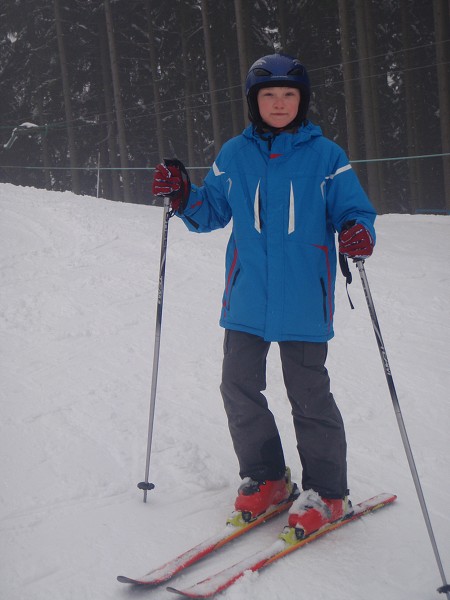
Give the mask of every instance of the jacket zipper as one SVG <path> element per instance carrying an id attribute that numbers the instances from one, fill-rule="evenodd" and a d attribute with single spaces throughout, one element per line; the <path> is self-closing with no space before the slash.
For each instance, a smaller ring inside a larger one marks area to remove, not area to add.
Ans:
<path id="1" fill-rule="evenodd" d="M 323 305 L 323 310 L 325 324 L 328 320 L 327 309 L 327 292 L 325 282 L 323 278 L 321 276 L 320 281 L 322 289 Z"/>
<path id="2" fill-rule="evenodd" d="M 230 289 L 228 297 L 227 306 L 227 311 L 231 310 L 230 309 L 231 297 L 237 278 L 240 272 L 240 269 L 237 269 L 234 275 Z"/>

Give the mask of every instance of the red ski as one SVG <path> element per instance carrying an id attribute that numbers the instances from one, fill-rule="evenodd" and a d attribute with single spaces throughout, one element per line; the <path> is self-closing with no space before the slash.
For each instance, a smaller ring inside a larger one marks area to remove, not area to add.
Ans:
<path id="1" fill-rule="evenodd" d="M 381 494 L 353 506 L 353 513 L 341 520 L 330 524 L 303 539 L 297 540 L 294 528 L 286 527 L 283 532 L 273 544 L 265 549 L 210 577 L 185 589 L 179 589 L 168 586 L 168 590 L 184 597 L 197 599 L 204 598 L 210 598 L 226 589 L 243 576 L 246 571 L 257 571 L 288 554 L 328 533 L 381 508 L 391 504 L 396 500 L 396 496 L 391 494 Z"/>
<path id="2" fill-rule="evenodd" d="M 288 510 L 299 493 L 297 486 L 294 484 L 293 491 L 290 498 L 286 501 L 275 506 L 251 522 L 246 522 L 242 520 L 239 513 L 234 513 L 225 527 L 222 531 L 176 557 L 163 565 L 152 570 L 141 577 L 136 578 L 132 578 L 120 575 L 116 578 L 119 582 L 152 587 L 157 586 L 167 581 L 183 570 L 232 541 L 279 514 Z"/>

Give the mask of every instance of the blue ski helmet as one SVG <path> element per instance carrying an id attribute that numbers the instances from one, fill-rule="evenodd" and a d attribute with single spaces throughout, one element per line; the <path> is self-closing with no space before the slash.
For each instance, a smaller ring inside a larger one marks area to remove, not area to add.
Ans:
<path id="1" fill-rule="evenodd" d="M 301 94 L 300 104 L 298 113 L 295 119 L 293 120 L 292 125 L 298 125 L 302 123 L 306 117 L 307 112 L 311 95 L 309 78 L 305 67 L 296 58 L 283 54 L 271 54 L 258 59 L 250 68 L 246 80 L 246 92 L 250 121 L 256 125 L 260 125 L 263 123 L 259 111 L 257 99 L 257 93 L 261 88 L 268 87 L 291 87 L 299 89 Z"/>

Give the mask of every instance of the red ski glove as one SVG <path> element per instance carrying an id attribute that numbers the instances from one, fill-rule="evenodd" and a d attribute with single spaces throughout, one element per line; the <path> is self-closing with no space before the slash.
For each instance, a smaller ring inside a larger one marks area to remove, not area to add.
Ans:
<path id="1" fill-rule="evenodd" d="M 170 196 L 172 210 L 182 214 L 186 206 L 190 194 L 191 184 L 189 176 L 183 164 L 176 159 L 165 159 L 163 163 L 158 164 L 155 168 L 152 190 L 153 194 L 157 196 Z"/>
<path id="2" fill-rule="evenodd" d="M 374 244 L 371 234 L 365 226 L 354 221 L 351 221 L 344 224 L 341 232 L 339 235 L 339 252 L 351 258 L 366 258 L 372 255 Z"/>

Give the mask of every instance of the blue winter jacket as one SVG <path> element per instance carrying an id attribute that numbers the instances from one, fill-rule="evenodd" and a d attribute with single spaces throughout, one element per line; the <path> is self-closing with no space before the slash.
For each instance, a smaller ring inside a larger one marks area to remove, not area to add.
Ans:
<path id="1" fill-rule="evenodd" d="M 285 341 L 292 340 L 322 342 L 333 337 L 334 291 L 336 275 L 335 231 L 340 231 L 345 222 L 353 219 L 367 227 L 375 240 L 374 224 L 376 213 L 360 184 L 343 150 L 333 142 L 323 137 L 320 127 L 309 123 L 294 133 L 284 132 L 275 136 L 269 134 L 262 137 L 250 125 L 240 135 L 226 142 L 200 188 L 193 185 L 185 212 L 181 217 L 191 231 L 205 232 L 224 227 L 232 220 L 233 226 L 226 253 L 226 275 L 220 324 L 225 328 L 251 333 L 270 341 Z"/>

